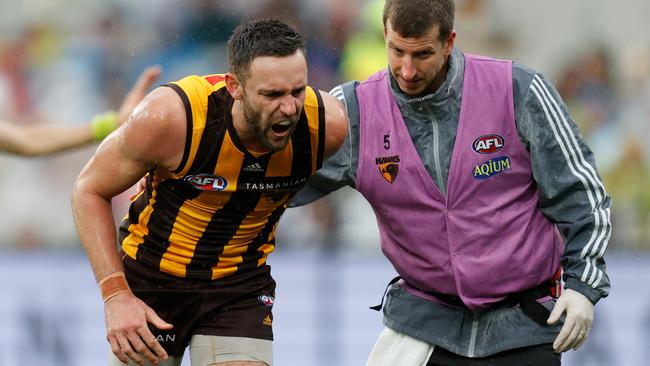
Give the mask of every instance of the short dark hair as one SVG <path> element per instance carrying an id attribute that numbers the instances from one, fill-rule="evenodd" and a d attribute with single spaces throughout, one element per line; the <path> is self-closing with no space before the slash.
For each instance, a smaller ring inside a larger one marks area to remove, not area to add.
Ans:
<path id="1" fill-rule="evenodd" d="M 250 66 L 254 59 L 258 57 L 271 56 L 284 57 L 293 55 L 297 50 L 301 50 L 306 58 L 306 50 L 303 36 L 297 31 L 287 24 L 281 21 L 273 19 L 260 19 L 256 20 L 250 20 L 239 25 L 233 32 L 227 43 L 228 62 L 230 68 L 230 72 L 234 73 L 242 81 L 247 78 Z"/>
<path id="2" fill-rule="evenodd" d="M 384 6 L 383 19 L 384 27 L 390 22 L 391 28 L 401 36 L 411 38 L 420 37 L 432 28 L 433 26 L 438 25 L 439 29 L 440 40 L 444 42 L 448 39 L 453 29 L 455 8 L 453 0 L 386 0 Z"/>

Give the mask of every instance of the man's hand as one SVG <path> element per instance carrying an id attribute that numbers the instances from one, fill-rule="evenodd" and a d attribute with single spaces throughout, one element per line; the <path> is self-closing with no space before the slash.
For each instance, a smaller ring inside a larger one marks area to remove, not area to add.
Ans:
<path id="1" fill-rule="evenodd" d="M 120 125 L 126 121 L 133 110 L 136 106 L 145 96 L 149 88 L 159 77 L 162 71 L 161 66 L 149 66 L 139 76 L 136 82 L 129 92 L 128 92 L 119 108 L 117 115 L 118 123 Z"/>
<path id="2" fill-rule="evenodd" d="M 135 186 L 135 191 L 129 198 L 132 202 L 136 197 L 146 190 L 146 176 L 142 178 L 141 178 Z"/>
<path id="3" fill-rule="evenodd" d="M 118 359 L 124 363 L 128 363 L 130 359 L 140 365 L 144 365 L 143 355 L 150 363 L 157 364 L 161 360 L 167 359 L 168 355 L 149 329 L 147 323 L 150 323 L 160 330 L 170 330 L 173 326 L 163 320 L 148 306 L 130 292 L 126 292 L 109 299 L 105 305 L 105 313 L 107 332 L 107 338 L 111 346 L 112 351 Z"/>
<path id="4" fill-rule="evenodd" d="M 560 318 L 562 314 L 566 312 L 565 322 L 553 344 L 554 350 L 559 353 L 564 352 L 570 349 L 578 349 L 586 340 L 592 325 L 594 312 L 593 305 L 589 299 L 583 295 L 571 289 L 566 289 L 558 299 L 547 321 L 549 325 L 555 324 Z"/>

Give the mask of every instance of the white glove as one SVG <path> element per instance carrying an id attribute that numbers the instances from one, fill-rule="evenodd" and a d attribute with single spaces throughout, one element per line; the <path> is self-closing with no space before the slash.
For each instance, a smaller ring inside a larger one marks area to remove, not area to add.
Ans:
<path id="1" fill-rule="evenodd" d="M 549 325 L 555 324 L 560 318 L 562 314 L 566 312 L 565 322 L 553 344 L 554 351 L 559 353 L 567 351 L 571 349 L 577 349 L 584 343 L 591 329 L 594 314 L 593 305 L 589 299 L 578 292 L 571 289 L 566 289 L 558 299 L 547 321 Z"/>

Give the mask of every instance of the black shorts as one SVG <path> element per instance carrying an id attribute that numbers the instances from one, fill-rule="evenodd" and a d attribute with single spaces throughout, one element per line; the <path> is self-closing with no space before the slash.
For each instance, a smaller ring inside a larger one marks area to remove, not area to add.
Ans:
<path id="1" fill-rule="evenodd" d="M 544 344 L 540 345 L 519 348 L 506 351 L 484 358 L 470 358 L 457 355 L 439 347 L 435 347 L 432 355 L 426 366 L 520 366 L 524 365 L 537 366 L 557 366 L 561 365 L 561 354 L 556 353 L 553 349 L 552 344 Z"/>
<path id="2" fill-rule="evenodd" d="M 266 265 L 244 274 L 230 276 L 213 281 L 185 279 L 161 272 L 125 256 L 123 260 L 126 277 L 133 293 L 153 309 L 164 320 L 173 325 L 173 330 L 161 331 L 149 324 L 153 334 L 170 356 L 181 356 L 194 334 L 208 335 L 244 337 L 272 340 L 272 310 L 275 294 L 275 283 L 270 273 L 270 267 Z"/>

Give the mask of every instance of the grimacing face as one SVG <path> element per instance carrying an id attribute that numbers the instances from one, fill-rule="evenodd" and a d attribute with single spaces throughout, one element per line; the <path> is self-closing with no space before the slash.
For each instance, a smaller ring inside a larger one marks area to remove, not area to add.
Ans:
<path id="1" fill-rule="evenodd" d="M 307 66 L 305 57 L 300 50 L 292 55 L 285 57 L 259 57 L 254 59 L 250 66 L 246 80 L 242 82 L 243 88 L 243 95 L 242 104 L 247 125 L 259 144 L 272 152 L 281 150 L 286 147 L 297 124 L 304 105 L 307 80 Z"/>
<path id="2" fill-rule="evenodd" d="M 411 96 L 415 96 L 435 92 L 445 79 L 447 70 L 446 63 L 453 48 L 455 37 L 455 32 L 451 33 L 449 38 L 446 42 L 442 42 L 439 37 L 439 26 L 434 26 L 422 36 L 414 38 L 404 38 L 391 28 L 390 21 L 387 21 L 384 34 L 390 70 L 402 91 Z"/>

